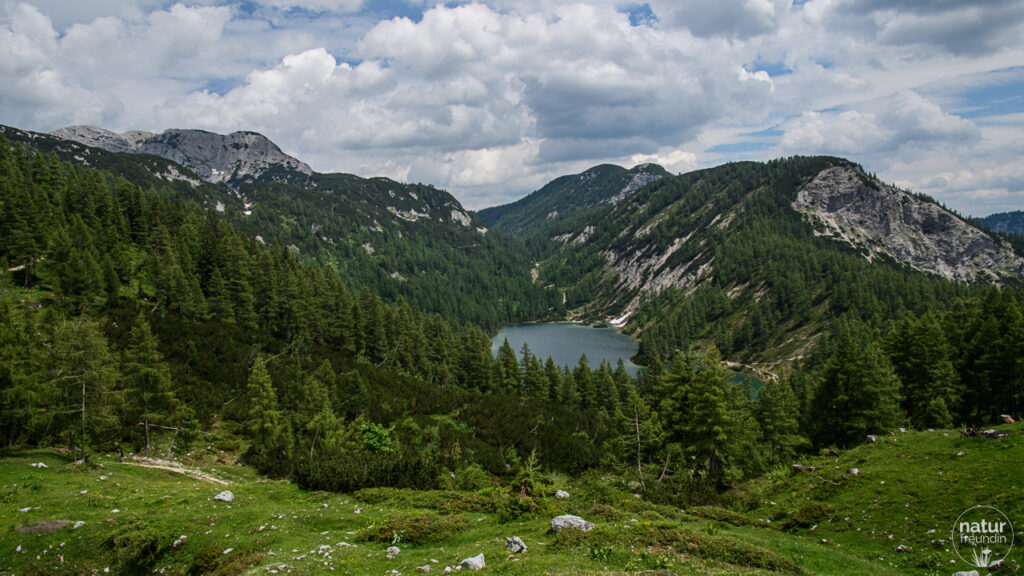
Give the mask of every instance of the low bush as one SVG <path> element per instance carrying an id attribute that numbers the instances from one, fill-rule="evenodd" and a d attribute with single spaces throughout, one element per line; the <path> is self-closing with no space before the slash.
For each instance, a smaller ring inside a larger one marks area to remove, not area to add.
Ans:
<path id="1" fill-rule="evenodd" d="M 470 524 L 463 516 L 425 514 L 418 515 L 389 517 L 381 523 L 367 530 L 363 535 L 364 540 L 396 544 L 404 542 L 410 544 L 424 544 L 442 542 L 466 530 Z"/>

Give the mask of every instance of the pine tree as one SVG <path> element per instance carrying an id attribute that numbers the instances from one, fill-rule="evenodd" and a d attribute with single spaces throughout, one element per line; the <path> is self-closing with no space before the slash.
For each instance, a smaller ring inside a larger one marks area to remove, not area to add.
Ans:
<path id="1" fill-rule="evenodd" d="M 125 353 L 123 373 L 128 394 L 130 426 L 138 419 L 143 431 L 143 451 L 148 454 L 151 449 L 151 427 L 169 424 L 180 403 L 174 393 L 169 366 L 158 349 L 159 343 L 144 314 L 139 313 L 130 332 L 130 342 Z"/>
<path id="2" fill-rule="evenodd" d="M 894 370 L 901 383 L 902 404 L 911 425 L 920 429 L 933 428 L 947 428 L 952 426 L 952 414 L 958 410 L 960 401 L 959 380 L 951 359 L 951 350 L 938 320 L 930 315 L 916 320 L 909 316 L 900 320 L 889 339 L 889 351 Z"/>
<path id="3" fill-rule="evenodd" d="M 835 339 L 835 350 L 821 371 L 811 403 L 811 410 L 815 423 L 814 440 L 821 446 L 835 445 L 843 447 L 862 442 L 868 434 L 884 433 L 899 424 L 903 417 L 899 407 L 899 382 L 888 359 L 867 329 L 857 324 L 841 319 Z"/>
<path id="4" fill-rule="evenodd" d="M 596 407 L 598 392 L 594 383 L 592 373 L 589 367 L 588 360 L 584 352 L 578 361 L 576 366 L 573 370 L 573 380 L 578 398 L 580 408 L 585 409 Z"/>
<path id="5" fill-rule="evenodd" d="M 775 465 L 783 464 L 791 461 L 799 447 L 807 441 L 799 435 L 799 409 L 796 398 L 788 382 L 772 378 L 760 390 L 755 410 L 755 415 L 761 427 L 763 439 L 767 442 L 770 462 Z"/>
<path id="6" fill-rule="evenodd" d="M 553 360 L 553 358 L 549 355 L 544 365 L 544 369 L 547 382 L 546 394 L 546 398 L 553 402 L 557 402 L 560 397 L 560 393 L 562 386 L 562 376 L 561 372 Z"/>
<path id="7" fill-rule="evenodd" d="M 246 459 L 268 474 L 284 476 L 290 471 L 291 441 L 291 434 L 282 410 L 278 406 L 277 396 L 263 357 L 256 357 L 250 370 L 247 387 L 247 395 L 250 402 L 247 427 L 251 443 L 246 453 Z"/>
<path id="8" fill-rule="evenodd" d="M 83 316 L 70 321 L 59 322 L 54 328 L 52 340 L 52 354 L 48 359 L 57 400 L 53 407 L 56 418 L 57 432 L 65 436 L 69 446 L 78 459 L 84 461 L 90 444 L 99 440 L 111 439 L 111 430 L 116 429 L 114 410 L 116 406 L 112 392 L 115 387 L 117 375 L 116 367 L 105 338 L 95 322 Z"/>
<path id="9" fill-rule="evenodd" d="M 496 358 L 496 365 L 498 386 L 501 391 L 508 393 L 515 393 L 519 387 L 519 365 L 514 350 L 506 338 L 503 343 L 499 348 Z"/>

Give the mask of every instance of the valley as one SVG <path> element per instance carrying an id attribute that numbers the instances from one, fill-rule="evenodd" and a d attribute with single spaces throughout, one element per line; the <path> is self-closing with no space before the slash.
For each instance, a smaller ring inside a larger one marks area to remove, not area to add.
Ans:
<path id="1" fill-rule="evenodd" d="M 0 573 L 107 573 L 215 574 L 440 572 L 482 552 L 489 571 L 511 574 L 711 573 L 716 574 L 946 574 L 965 567 L 939 534 L 971 505 L 993 505 L 1017 521 L 1024 505 L 1015 478 L 1024 412 L 1024 321 L 1021 240 L 950 212 L 931 199 L 884 183 L 851 160 L 823 155 L 737 163 L 675 175 L 651 163 L 628 169 L 604 164 L 554 181 L 515 203 L 473 213 L 447 192 L 429 185 L 314 171 L 254 131 L 222 135 L 192 130 L 121 134 L 80 126 L 46 135 L 5 126 L 0 137 L 0 503 Z M 604 361 L 578 362 L 584 333 L 618 341 Z M 503 333 L 551 330 L 544 338 L 574 353 L 561 359 L 531 336 L 505 347 Z M 574 513 L 596 524 L 594 531 L 549 531 L 552 517 Z M 503 539 L 521 536 L 529 552 L 508 554 Z M 218 501 L 227 481 L 235 500 Z"/>

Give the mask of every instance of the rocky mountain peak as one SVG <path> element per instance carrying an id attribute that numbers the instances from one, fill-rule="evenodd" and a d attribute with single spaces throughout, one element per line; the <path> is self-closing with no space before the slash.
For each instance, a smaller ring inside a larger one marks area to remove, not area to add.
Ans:
<path id="1" fill-rule="evenodd" d="M 308 175 L 314 173 L 310 167 L 297 159 L 286 154 L 275 144 L 263 135 L 249 131 L 234 132 L 228 135 L 222 135 L 200 130 L 170 129 L 158 134 L 141 131 L 131 131 L 119 134 L 106 130 L 89 126 L 72 126 L 52 132 L 55 136 L 113 152 L 151 154 L 172 160 L 192 170 L 205 180 L 214 183 L 230 183 L 245 180 L 279 179 L 281 171 Z"/>
<path id="2" fill-rule="evenodd" d="M 823 170 L 799 191 L 793 207 L 813 221 L 819 235 L 834 237 L 864 251 L 866 257 L 870 259 L 885 254 L 921 270 L 931 272 L 952 280 L 996 279 L 1000 276 L 1024 277 L 1024 259 L 1016 255 L 1009 245 L 998 241 L 932 201 L 871 180 L 859 168 L 849 165 L 839 165 Z"/>

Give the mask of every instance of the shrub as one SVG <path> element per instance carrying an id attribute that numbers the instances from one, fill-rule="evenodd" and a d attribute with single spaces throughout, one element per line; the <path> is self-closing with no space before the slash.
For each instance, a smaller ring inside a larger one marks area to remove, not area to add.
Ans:
<path id="1" fill-rule="evenodd" d="M 460 516 L 444 516 L 433 514 L 389 517 L 380 524 L 369 529 L 363 536 L 365 540 L 392 543 L 424 544 L 442 542 L 467 529 L 469 524 L 465 518 Z"/>
<path id="2" fill-rule="evenodd" d="M 224 555 L 222 546 L 212 545 L 204 548 L 196 554 L 187 572 L 188 576 L 239 576 L 249 568 L 260 563 L 263 558 L 262 552 L 257 550 L 236 551 L 228 555 Z"/>
<path id="3" fill-rule="evenodd" d="M 801 528 L 808 528 L 821 522 L 831 516 L 834 512 L 833 508 L 827 504 L 820 502 L 810 502 L 785 519 L 782 525 L 784 530 L 792 531 Z"/>
<path id="4" fill-rule="evenodd" d="M 132 518 L 125 525 L 115 532 L 104 542 L 104 546 L 114 552 L 117 562 L 123 573 L 139 573 L 146 572 L 162 555 L 171 539 L 162 534 L 155 528 L 137 518 Z"/>

